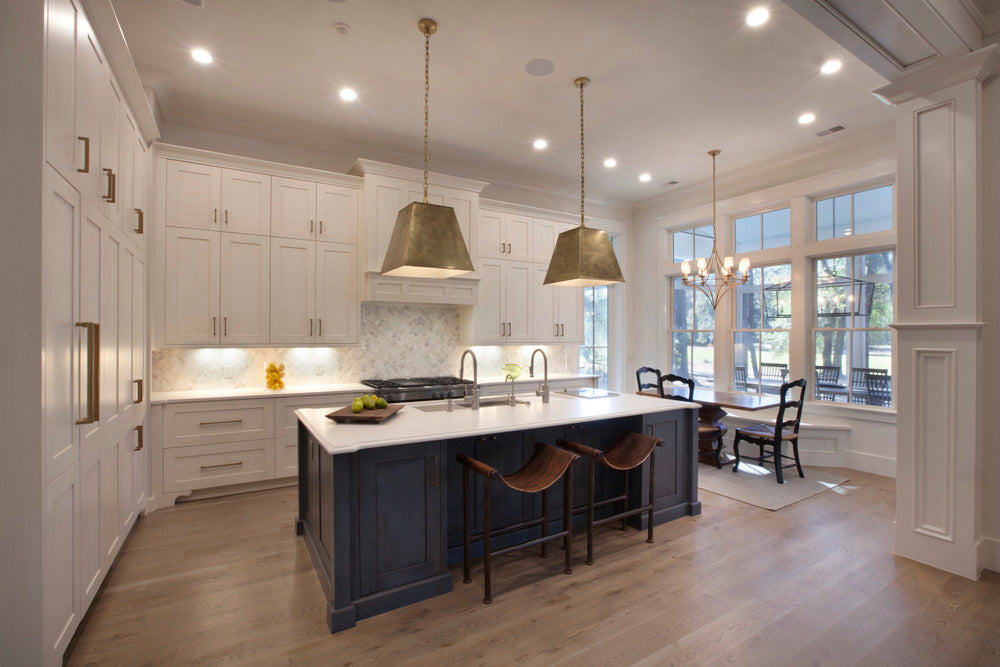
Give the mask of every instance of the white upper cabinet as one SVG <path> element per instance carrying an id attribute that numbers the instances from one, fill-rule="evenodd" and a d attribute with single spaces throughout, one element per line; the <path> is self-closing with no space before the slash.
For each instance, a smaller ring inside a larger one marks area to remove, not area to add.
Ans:
<path id="1" fill-rule="evenodd" d="M 357 260 L 357 247 L 349 244 L 317 243 L 316 250 L 316 342 L 328 345 L 358 343 L 359 302 Z"/>
<path id="2" fill-rule="evenodd" d="M 98 197 L 107 191 L 101 192 L 102 174 L 100 170 L 101 94 L 102 73 L 105 63 L 99 44 L 86 17 L 80 12 L 77 19 L 76 52 L 76 102 L 75 161 L 78 187 L 85 198 Z M 51 71 L 51 63 L 47 70 Z"/>
<path id="3" fill-rule="evenodd" d="M 553 287 L 556 294 L 555 307 L 555 321 L 559 327 L 559 333 L 557 342 L 580 344 L 584 343 L 583 328 L 583 288 L 575 287 L 561 287 Z"/>
<path id="4" fill-rule="evenodd" d="M 533 239 L 532 254 L 532 261 L 536 263 L 549 264 L 555 244 L 560 233 L 575 228 L 575 224 L 543 218 L 535 217 L 533 221 L 532 232 Z"/>
<path id="5" fill-rule="evenodd" d="M 271 211 L 271 235 L 277 237 L 303 239 L 315 239 L 317 231 L 316 216 L 316 183 L 297 179 L 272 177 Z"/>
<path id="6" fill-rule="evenodd" d="M 220 270 L 220 234 L 210 231 L 175 228 L 167 228 L 165 248 L 165 276 L 164 343 L 169 344 L 214 344 L 219 342 Z"/>
<path id="7" fill-rule="evenodd" d="M 315 263 L 316 243 L 312 241 L 271 238 L 271 268 L 270 277 L 271 299 L 271 342 L 275 344 L 301 345 L 314 343 L 317 329 L 315 307 Z"/>
<path id="8" fill-rule="evenodd" d="M 218 167 L 172 160 L 167 160 L 166 164 L 165 213 L 165 226 L 219 231 L 219 211 L 221 207 L 221 169 Z"/>
<path id="9" fill-rule="evenodd" d="M 521 215 L 485 209 L 479 211 L 479 256 L 522 261 L 531 261 L 532 227 L 532 219 Z"/>
<path id="10" fill-rule="evenodd" d="M 354 188 L 322 183 L 318 183 L 316 187 L 317 207 L 316 214 L 318 223 L 316 227 L 317 240 L 337 243 L 350 244 L 357 244 L 359 216 L 359 191 Z"/>
<path id="11" fill-rule="evenodd" d="M 45 78 L 45 107 L 46 157 L 49 163 L 71 182 L 75 182 L 78 167 L 76 159 L 77 144 L 76 111 L 77 30 L 79 18 L 82 14 L 75 0 L 46 0 L 46 12 L 50 18 L 47 22 L 45 39 L 46 49 L 47 74 Z"/>
<path id="12" fill-rule="evenodd" d="M 532 267 L 529 263 L 509 261 L 488 258 L 481 259 L 477 274 L 481 279 L 479 290 L 479 303 L 470 315 L 463 311 L 463 338 L 474 344 L 514 344 L 531 342 Z"/>
<path id="13" fill-rule="evenodd" d="M 121 104 L 121 97 L 110 68 L 103 68 L 101 82 L 100 123 L 100 142 L 99 163 L 101 195 L 104 215 L 116 225 L 119 220 L 118 192 L 119 166 L 119 131 Z"/>
<path id="14" fill-rule="evenodd" d="M 270 265 L 269 260 L 270 240 L 264 236 L 224 233 L 221 236 L 221 304 L 220 313 L 222 318 L 221 339 L 222 344 L 267 344 L 269 340 L 269 277 Z"/>
<path id="15" fill-rule="evenodd" d="M 547 266 L 539 264 L 533 264 L 533 332 L 532 341 L 538 343 L 582 343 L 582 305 L 583 297 L 582 288 L 558 286 L 547 286 L 543 284 Z"/>
<path id="16" fill-rule="evenodd" d="M 130 209 L 124 211 L 122 217 L 123 227 L 135 244 L 142 250 L 146 250 L 146 239 L 147 235 L 146 224 L 148 211 L 147 192 L 147 184 L 149 177 L 149 154 L 138 131 L 134 135 L 133 148 L 133 158 L 132 201 Z"/>
<path id="17" fill-rule="evenodd" d="M 118 222 L 122 230 L 131 236 L 131 231 L 134 227 L 133 199 L 134 175 L 135 126 L 129 115 L 125 104 L 120 104 L 119 109 L 119 146 L 118 169 L 115 176 L 116 199 L 115 203 L 118 214 Z"/>
<path id="18" fill-rule="evenodd" d="M 231 169 L 221 169 L 221 215 L 219 228 L 226 232 L 265 235 L 270 234 L 271 214 L 271 177 L 267 175 Z"/>

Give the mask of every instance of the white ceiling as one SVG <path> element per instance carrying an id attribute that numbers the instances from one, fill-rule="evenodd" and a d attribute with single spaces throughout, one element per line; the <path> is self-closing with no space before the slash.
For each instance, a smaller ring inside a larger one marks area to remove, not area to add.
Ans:
<path id="1" fill-rule="evenodd" d="M 633 203 L 711 178 L 711 163 L 705 151 L 720 147 L 719 174 L 752 168 L 777 158 L 829 146 L 863 130 L 891 123 L 894 113 L 868 92 L 887 82 L 810 23 L 776 0 L 762 0 L 771 10 L 771 20 L 757 29 L 744 24 L 745 12 L 757 3 L 746 0 L 511 0 L 202 0 L 202 8 L 181 0 L 113 0 L 133 58 L 145 78 L 168 83 L 172 106 L 162 105 L 167 121 L 218 128 L 222 120 L 240 132 L 266 138 L 275 130 L 316 138 L 318 148 L 340 145 L 364 158 L 366 147 L 399 154 L 401 163 L 418 164 L 422 156 L 423 110 L 423 38 L 415 25 L 422 16 L 435 18 L 440 29 L 431 39 L 431 169 L 453 173 L 458 164 L 508 182 L 572 189 L 579 187 L 579 99 L 572 79 L 586 75 L 593 81 L 586 91 L 587 192 Z M 525 63 L 537 57 L 554 61 L 554 73 L 541 78 L 525 73 Z M 819 65 L 832 56 L 843 60 L 844 68 L 832 77 L 819 74 Z M 191 47 L 210 49 L 216 62 L 206 67 L 191 60 Z M 339 100 L 340 86 L 355 87 L 360 97 L 354 104 Z M 816 123 L 800 127 L 796 119 L 804 110 L 816 113 Z M 821 138 L 814 133 L 840 123 L 848 130 Z M 536 152 L 530 143 L 539 136 L 550 140 L 550 149 Z M 605 157 L 616 156 L 619 166 L 612 171 L 601 166 Z M 346 37 L 333 30 L 337 22 L 351 26 Z M 641 171 L 652 173 L 651 183 L 637 182 Z"/>

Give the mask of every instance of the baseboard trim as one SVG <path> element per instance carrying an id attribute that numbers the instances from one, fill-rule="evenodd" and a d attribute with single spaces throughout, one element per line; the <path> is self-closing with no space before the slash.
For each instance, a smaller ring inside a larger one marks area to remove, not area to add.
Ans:
<path id="1" fill-rule="evenodd" d="M 989 570 L 1000 573 L 1000 539 L 990 538 L 982 538 L 979 545 L 978 556 L 980 568 Z"/>
<path id="2" fill-rule="evenodd" d="M 896 478 L 896 459 L 860 451 L 848 450 L 845 453 L 845 467 L 861 471 L 893 478 Z"/>

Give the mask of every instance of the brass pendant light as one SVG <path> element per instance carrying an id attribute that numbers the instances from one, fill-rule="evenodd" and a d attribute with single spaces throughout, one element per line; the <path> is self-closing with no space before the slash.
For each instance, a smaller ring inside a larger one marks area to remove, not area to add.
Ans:
<path id="1" fill-rule="evenodd" d="M 589 78 L 579 77 L 573 83 L 580 91 L 580 127 L 581 171 L 580 227 L 560 233 L 557 240 L 543 284 L 576 287 L 591 287 L 625 282 L 607 231 L 588 228 L 584 225 L 585 176 L 584 167 L 584 103 L 583 88 L 590 83 Z"/>
<path id="2" fill-rule="evenodd" d="M 437 24 L 433 19 L 423 18 L 418 23 L 418 27 L 425 38 L 425 81 L 424 164 L 423 202 L 413 202 L 399 211 L 382 266 L 381 274 L 394 276 L 443 279 L 474 271 L 474 267 L 463 235 L 453 208 L 428 203 L 428 165 L 429 161 L 428 140 L 429 112 L 429 37 L 437 31 Z"/>

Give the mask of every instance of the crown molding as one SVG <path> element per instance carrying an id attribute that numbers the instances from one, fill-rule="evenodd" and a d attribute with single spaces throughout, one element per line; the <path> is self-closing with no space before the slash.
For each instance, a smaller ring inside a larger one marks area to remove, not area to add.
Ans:
<path id="1" fill-rule="evenodd" d="M 989 11 L 988 7 L 983 4 L 981 0 L 959 0 L 964 8 L 978 25 L 984 36 L 989 36 L 1000 32 L 1000 9 L 993 11 Z"/>
<path id="2" fill-rule="evenodd" d="M 145 90 L 128 47 L 116 14 L 110 0 L 83 0 L 87 15 L 119 83 L 123 95 L 134 117 L 146 145 L 154 141 L 162 136 Z"/>
<path id="3" fill-rule="evenodd" d="M 422 181 L 424 174 L 424 170 L 361 158 L 357 158 L 349 173 L 356 176 L 363 176 L 372 174 L 404 179 Z M 428 172 L 428 181 L 436 185 L 469 191 L 478 194 L 491 183 L 435 172 Z"/>
<path id="4" fill-rule="evenodd" d="M 904 75 L 890 83 L 872 91 L 872 95 L 889 104 L 898 105 L 951 86 L 973 79 L 980 82 L 1000 70 L 1000 46 L 990 45 L 979 50 L 943 61 L 916 72 Z"/>
<path id="5" fill-rule="evenodd" d="M 357 176 L 245 157 L 235 156 L 201 149 L 162 143 L 154 143 L 156 156 L 166 158 L 205 163 L 241 170 L 255 170 L 274 175 L 292 178 L 302 178 L 359 189 L 363 186 L 363 179 Z"/>

